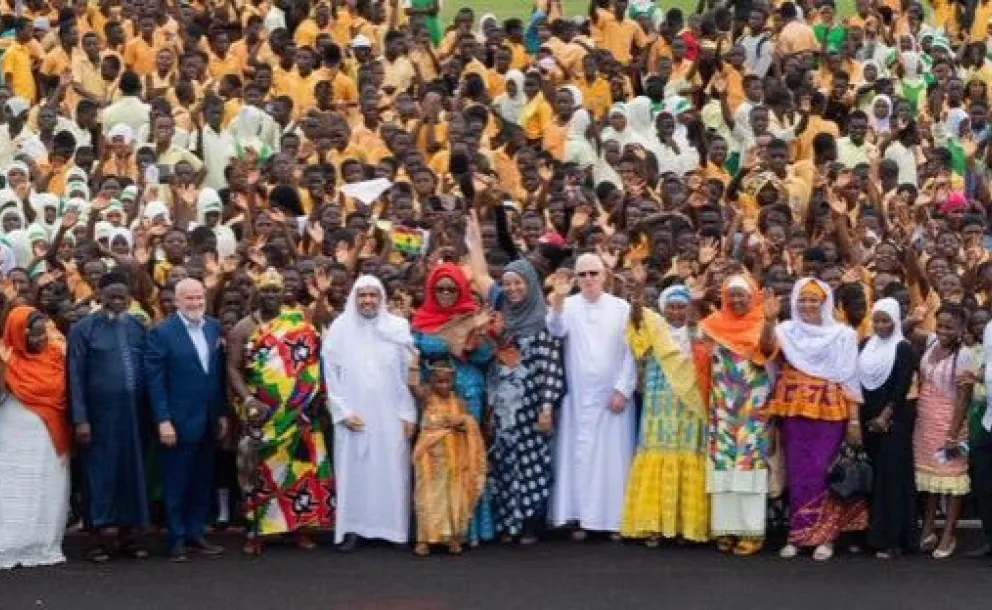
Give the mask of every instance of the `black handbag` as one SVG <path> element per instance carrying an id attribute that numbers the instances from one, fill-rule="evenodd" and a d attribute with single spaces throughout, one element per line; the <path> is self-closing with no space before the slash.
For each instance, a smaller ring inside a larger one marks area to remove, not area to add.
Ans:
<path id="1" fill-rule="evenodd" d="M 841 450 L 828 470 L 828 480 L 831 491 L 844 500 L 867 496 L 871 493 L 873 482 L 873 472 L 868 457 L 862 449 L 845 442 Z"/>

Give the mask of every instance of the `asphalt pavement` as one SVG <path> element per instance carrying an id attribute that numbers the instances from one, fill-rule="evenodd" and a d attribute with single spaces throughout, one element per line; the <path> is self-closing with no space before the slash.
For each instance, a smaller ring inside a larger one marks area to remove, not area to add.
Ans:
<path id="1" fill-rule="evenodd" d="M 78 535 L 67 539 L 68 564 L 51 568 L 22 569 L 0 574 L 0 610 L 208 610 L 456 610 L 677 608 L 683 610 L 719 608 L 750 609 L 870 610 L 961 609 L 992 608 L 992 561 L 956 557 L 944 563 L 919 555 L 883 562 L 869 557 L 840 554 L 827 564 L 816 564 L 808 556 L 789 561 L 778 559 L 772 548 L 757 558 L 741 559 L 720 554 L 710 546 L 667 545 L 653 550 L 633 543 L 550 541 L 529 548 L 488 546 L 454 557 L 438 553 L 425 560 L 391 547 L 364 547 L 351 554 L 340 554 L 327 545 L 310 552 L 290 546 L 270 545 L 261 559 L 241 557 L 238 537 L 231 534 L 213 538 L 229 549 L 221 558 L 195 558 L 191 564 L 175 565 L 158 555 L 146 561 L 119 560 L 102 567 L 81 560 L 86 540 Z"/>

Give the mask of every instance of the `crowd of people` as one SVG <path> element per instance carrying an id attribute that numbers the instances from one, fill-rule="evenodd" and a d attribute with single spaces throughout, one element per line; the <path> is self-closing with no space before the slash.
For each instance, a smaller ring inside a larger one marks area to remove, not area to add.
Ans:
<path id="1" fill-rule="evenodd" d="M 558 528 L 578 542 L 594 534 L 656 546 L 672 538 L 744 557 L 762 552 L 772 520 L 785 520 L 789 535 L 778 555 L 829 560 L 843 543 L 886 560 L 914 550 L 945 560 L 957 552 L 957 519 L 973 507 L 984 526 L 979 556 L 992 556 L 992 409 L 987 408 L 992 262 L 989 253 L 992 0 L 895 0 L 701 1 L 691 14 L 647 0 L 595 0 L 578 9 L 559 0 L 537 0 L 529 14 L 503 20 L 459 7 L 447 23 L 436 0 L 1 0 L 0 239 L 3 387 L 0 409 L 0 568 L 58 564 L 67 527 L 85 528 L 93 563 L 148 557 L 160 528 L 172 562 L 223 552 L 207 531 L 244 525 L 243 553 L 257 557 L 273 539 L 312 550 L 329 530 L 342 552 L 374 539 L 409 547 L 419 556 L 495 542 L 528 546 Z M 845 494 L 836 484 L 843 465 L 870 467 L 871 484 Z"/>

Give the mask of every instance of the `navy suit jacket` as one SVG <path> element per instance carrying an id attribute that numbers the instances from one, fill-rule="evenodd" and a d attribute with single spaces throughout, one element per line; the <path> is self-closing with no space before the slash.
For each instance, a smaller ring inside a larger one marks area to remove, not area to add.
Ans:
<path id="1" fill-rule="evenodd" d="M 175 429 L 178 443 L 197 443 L 215 436 L 219 418 L 226 414 L 225 370 L 226 365 L 222 341 L 222 329 L 216 319 L 204 317 L 204 331 L 209 351 L 209 370 L 204 371 L 196 350 L 183 321 L 178 314 L 174 313 L 149 332 L 145 350 L 145 369 L 152 410 L 156 423 L 170 421 Z"/>

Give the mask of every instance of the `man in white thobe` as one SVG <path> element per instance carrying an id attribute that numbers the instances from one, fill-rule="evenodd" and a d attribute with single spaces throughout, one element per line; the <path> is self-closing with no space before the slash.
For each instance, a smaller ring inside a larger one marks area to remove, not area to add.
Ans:
<path id="1" fill-rule="evenodd" d="M 632 398 L 636 383 L 636 364 L 626 338 L 630 307 L 628 303 L 602 291 L 607 274 L 602 259 L 592 253 L 579 256 L 576 266 L 580 294 L 567 297 L 572 282 L 560 275 L 555 276 L 551 310 L 548 315 L 548 327 L 553 336 L 565 338 L 565 367 L 568 391 L 562 406 L 556 444 L 556 472 L 553 495 L 552 520 L 555 525 L 574 525 L 573 539 L 584 539 L 586 530 L 619 532 L 628 472 L 633 456 L 635 419 Z"/>
<path id="2" fill-rule="evenodd" d="M 382 539 L 398 545 L 408 541 L 411 504 L 410 443 L 417 416 L 416 408 L 407 384 L 407 373 L 413 357 L 411 335 L 407 321 L 386 311 L 385 291 L 377 278 L 365 275 L 356 280 L 344 312 L 331 324 L 321 347 L 330 410 L 334 426 L 334 466 L 337 499 L 335 541 L 343 552 L 354 550 L 360 538 Z"/>

